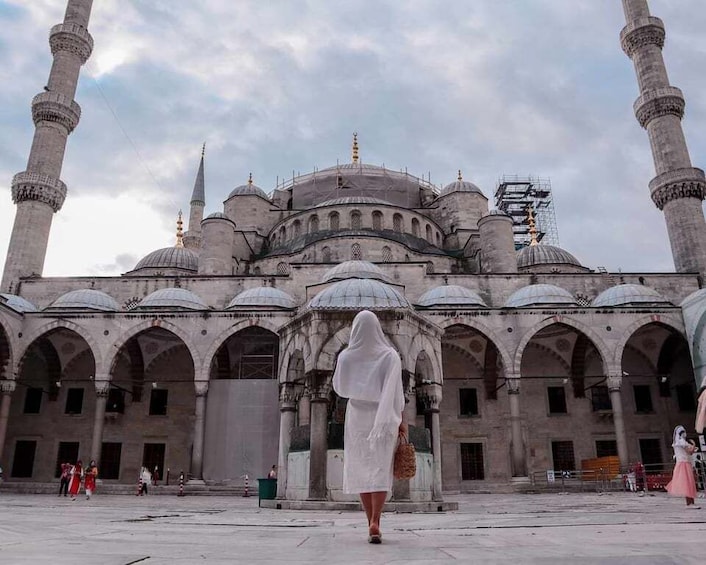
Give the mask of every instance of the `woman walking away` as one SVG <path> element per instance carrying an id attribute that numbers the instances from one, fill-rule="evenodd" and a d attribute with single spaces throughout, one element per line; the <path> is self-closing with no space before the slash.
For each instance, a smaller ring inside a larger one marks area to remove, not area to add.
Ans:
<path id="1" fill-rule="evenodd" d="M 68 490 L 72 500 L 75 500 L 79 492 L 82 478 L 83 478 L 83 474 L 82 461 L 78 460 L 76 464 L 72 468 L 70 472 L 71 477 Z"/>
<path id="2" fill-rule="evenodd" d="M 333 381 L 334 390 L 340 396 L 348 399 L 345 418 L 343 488 L 344 493 L 359 495 L 368 520 L 370 543 L 381 543 L 380 521 L 383 505 L 392 486 L 394 452 L 400 434 L 407 435 L 407 425 L 401 422 L 405 402 L 402 384 L 400 359 L 396 351 L 389 345 L 376 315 L 369 311 L 362 311 L 354 318 L 348 348 L 339 355 Z"/>
<path id="3" fill-rule="evenodd" d="M 89 501 L 96 487 L 96 480 L 98 473 L 98 471 L 95 460 L 91 460 L 91 461 L 85 472 L 85 483 L 86 499 Z"/>
<path id="4" fill-rule="evenodd" d="M 692 461 L 692 455 L 696 449 L 694 445 L 690 443 L 686 440 L 686 430 L 682 425 L 675 427 L 672 446 L 673 446 L 676 463 L 673 472 L 673 478 L 666 486 L 666 490 L 673 496 L 685 497 L 687 508 L 694 509 L 701 508 L 693 503 L 697 495 Z"/>

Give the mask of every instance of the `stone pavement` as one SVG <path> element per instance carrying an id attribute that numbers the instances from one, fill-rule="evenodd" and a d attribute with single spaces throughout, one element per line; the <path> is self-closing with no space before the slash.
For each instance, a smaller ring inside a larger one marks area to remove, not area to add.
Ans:
<path id="1" fill-rule="evenodd" d="M 166 564 L 357 563 L 445 564 L 456 563 L 553 563 L 650 564 L 703 563 L 706 559 L 706 506 L 701 510 L 685 510 L 683 500 L 668 498 L 664 493 L 639 497 L 630 493 L 598 494 L 489 494 L 446 497 L 459 503 L 459 512 L 419 514 L 384 514 L 382 546 L 369 546 L 362 512 L 269 510 L 258 508 L 258 498 L 137 496 L 97 495 L 92 501 L 67 499 L 46 495 L 0 494 L 0 562 L 4 565 L 50 563 L 54 565 L 89 563 L 93 565 Z"/>

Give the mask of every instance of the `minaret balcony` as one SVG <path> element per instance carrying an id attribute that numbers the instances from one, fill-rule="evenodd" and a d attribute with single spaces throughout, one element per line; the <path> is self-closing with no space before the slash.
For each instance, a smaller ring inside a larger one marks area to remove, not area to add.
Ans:
<path id="1" fill-rule="evenodd" d="M 642 127 L 646 128 L 651 121 L 657 118 L 667 115 L 676 115 L 679 119 L 683 118 L 685 106 L 685 102 L 683 94 L 679 88 L 668 86 L 647 91 L 636 100 L 633 106 L 636 118 Z"/>
<path id="2" fill-rule="evenodd" d="M 706 177 L 703 170 L 698 168 L 684 168 L 666 172 L 659 175 L 650 181 L 649 186 L 652 200 L 661 211 L 667 203 L 673 200 L 684 198 L 696 198 L 700 200 L 704 199 L 706 195 Z"/>
<path id="3" fill-rule="evenodd" d="M 664 46 L 665 36 L 666 34 L 664 24 L 660 18 L 649 16 L 635 19 L 627 24 L 620 33 L 620 40 L 623 51 L 631 58 L 637 50 L 643 47 L 651 45 L 657 45 L 660 49 Z"/>
<path id="4" fill-rule="evenodd" d="M 40 122 L 47 121 L 57 123 L 65 127 L 68 133 L 72 132 L 79 122 L 81 114 L 81 108 L 77 103 L 61 93 L 57 92 L 42 92 L 34 97 L 32 101 L 32 114 L 35 125 L 39 125 Z"/>
<path id="5" fill-rule="evenodd" d="M 93 38 L 86 28 L 74 23 L 62 23 L 56 25 L 51 28 L 49 39 L 52 54 L 54 55 L 60 51 L 67 51 L 77 55 L 83 64 L 87 61 L 92 52 L 94 44 Z"/>
<path id="6" fill-rule="evenodd" d="M 12 195 L 13 201 L 17 204 L 26 201 L 37 201 L 42 202 L 48 205 L 56 212 L 60 210 L 66 197 L 67 191 L 66 185 L 61 180 L 44 174 L 25 171 L 17 174 L 13 177 L 12 186 Z"/>

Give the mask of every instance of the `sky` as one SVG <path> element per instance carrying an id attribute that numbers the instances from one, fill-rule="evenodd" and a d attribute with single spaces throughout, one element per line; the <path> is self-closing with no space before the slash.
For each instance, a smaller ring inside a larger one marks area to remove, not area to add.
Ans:
<path id="1" fill-rule="evenodd" d="M 156 249 L 174 245 L 176 214 L 182 208 L 186 218 L 202 145 L 206 143 L 206 214 L 222 210 L 222 201 L 252 173 L 254 182 L 269 193 L 285 177 L 349 161 L 352 132 L 358 132 L 362 161 L 427 177 L 440 187 L 454 180 L 459 169 L 491 199 L 500 176 L 514 174 L 551 178 L 560 244 L 588 267 L 627 272 L 668 272 L 674 269 L 663 217 L 651 202 L 647 185 L 655 174 L 648 139 L 634 118 L 632 106 L 638 92 L 633 66 L 620 48 L 618 35 L 625 23 L 620 0 L 267 0 L 99 0 L 94 3 L 89 29 L 95 40 L 94 54 L 82 70 L 76 101 L 82 106 L 82 120 L 68 141 L 62 176 L 70 191 L 63 208 L 54 218 L 44 270 L 44 276 L 112 276 L 131 270 L 141 257 Z M 66 0 L 0 0 L 0 186 L 0 260 L 3 264 L 15 214 L 10 192 L 11 176 L 25 169 L 34 130 L 30 112 L 31 99 L 46 84 L 52 59 L 47 40 L 49 28 L 63 19 Z M 706 6 L 702 0 L 650 0 L 651 12 L 666 21 L 667 41 L 664 52 L 671 83 L 684 91 L 688 109 L 683 123 L 694 166 L 706 167 Z"/>

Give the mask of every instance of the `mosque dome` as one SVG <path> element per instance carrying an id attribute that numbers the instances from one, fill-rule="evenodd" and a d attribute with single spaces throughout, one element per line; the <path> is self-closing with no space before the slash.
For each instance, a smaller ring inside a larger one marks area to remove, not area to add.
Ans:
<path id="1" fill-rule="evenodd" d="M 440 191 L 439 196 L 444 196 L 451 193 L 456 192 L 468 192 L 477 193 L 484 196 L 480 188 L 476 185 L 470 182 L 463 180 L 460 170 L 459 172 L 457 180 L 447 185 Z"/>
<path id="2" fill-rule="evenodd" d="M 309 308 L 316 310 L 359 310 L 363 309 L 376 310 L 383 310 L 405 308 L 411 307 L 406 298 L 390 285 L 371 279 L 347 279 L 333 284 L 316 295 L 309 303 Z"/>
<path id="3" fill-rule="evenodd" d="M 355 278 L 362 279 L 375 279 L 389 283 L 389 279 L 379 267 L 372 263 L 360 260 L 349 260 L 341 263 L 333 267 L 326 272 L 322 278 L 322 282 L 327 282 L 339 280 Z"/>
<path id="4" fill-rule="evenodd" d="M 215 212 L 210 214 L 203 220 L 214 219 L 224 219 L 232 222 L 233 221 L 224 214 L 225 213 L 219 212 Z"/>
<path id="5" fill-rule="evenodd" d="M 381 199 L 372 197 L 362 196 L 351 196 L 347 197 L 343 197 L 327 200 L 316 205 L 316 208 L 328 206 L 341 205 L 353 205 L 368 204 L 391 205 L 391 203 Z"/>
<path id="6" fill-rule="evenodd" d="M 461 286 L 455 285 L 446 285 L 434 288 L 428 291 L 421 296 L 417 302 L 417 306 L 424 307 L 463 306 L 488 307 L 478 294 L 471 290 Z"/>
<path id="7" fill-rule="evenodd" d="M 97 290 L 89 289 L 81 289 L 68 292 L 57 299 L 49 306 L 45 310 L 81 309 L 99 311 L 116 311 L 120 310 L 120 306 L 112 297 L 105 293 Z"/>
<path id="8" fill-rule="evenodd" d="M 153 292 L 144 298 L 136 307 L 136 309 L 167 308 L 176 308 L 194 310 L 207 310 L 208 307 L 199 296 L 192 292 L 181 288 L 165 288 Z"/>
<path id="9" fill-rule="evenodd" d="M 198 255 L 192 251 L 183 247 L 178 247 L 174 246 L 160 249 L 152 252 L 139 261 L 134 270 L 135 271 L 148 268 L 153 269 L 180 269 L 196 273 L 198 270 Z"/>
<path id="10" fill-rule="evenodd" d="M 509 214 L 504 211 L 500 209 L 492 209 L 483 217 L 488 216 L 500 216 L 512 218 Z"/>
<path id="11" fill-rule="evenodd" d="M 540 265 L 547 265 L 562 264 L 569 265 L 581 268 L 583 267 L 577 259 L 570 253 L 558 247 L 546 244 L 528 245 L 517 252 L 518 269 Z"/>
<path id="12" fill-rule="evenodd" d="M 668 300 L 661 295 L 655 290 L 647 286 L 636 284 L 621 284 L 612 287 L 600 293 L 593 301 L 591 305 L 594 307 L 609 307 L 633 305 L 664 304 L 671 304 Z"/>
<path id="13" fill-rule="evenodd" d="M 264 190 L 259 187 L 253 183 L 251 174 L 248 181 L 246 184 L 238 186 L 231 191 L 227 199 L 229 199 L 235 196 L 252 195 L 260 196 L 262 198 L 266 200 L 270 200 Z"/>
<path id="14" fill-rule="evenodd" d="M 14 294 L 0 293 L 0 303 L 3 303 L 17 312 L 23 313 L 26 312 L 37 312 L 38 310 L 34 304 L 23 298 Z"/>
<path id="15" fill-rule="evenodd" d="M 573 306 L 577 305 L 576 300 L 568 291 L 558 286 L 547 284 L 533 284 L 522 288 L 513 293 L 506 302 L 505 307 L 510 308 L 516 308 L 538 306 L 551 306 L 562 305 Z"/>
<path id="16" fill-rule="evenodd" d="M 287 293 L 276 288 L 263 286 L 243 291 L 233 298 L 226 309 L 236 309 L 242 307 L 264 307 L 295 308 L 297 304 L 293 297 Z"/>

